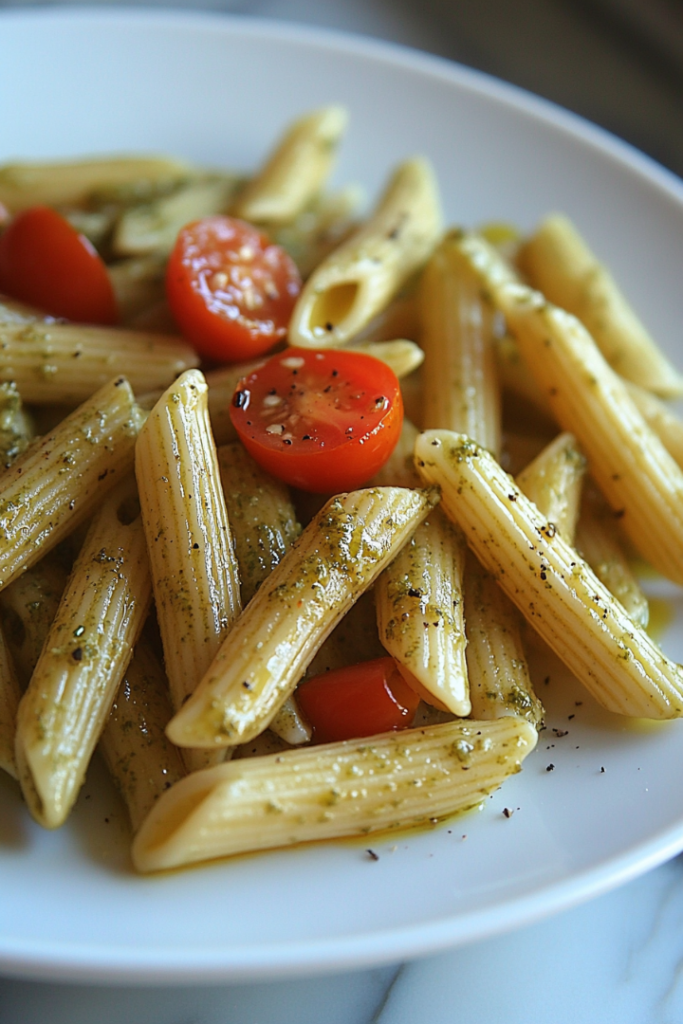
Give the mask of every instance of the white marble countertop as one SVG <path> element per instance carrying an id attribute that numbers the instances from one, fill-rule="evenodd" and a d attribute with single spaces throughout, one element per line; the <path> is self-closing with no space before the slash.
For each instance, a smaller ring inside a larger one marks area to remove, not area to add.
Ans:
<path id="1" fill-rule="evenodd" d="M 125 988 L 48 984 L 8 979 L 0 980 L 0 1021 L 4 1024 L 222 1024 L 406 1024 L 424 1021 L 434 1024 L 560 1024 L 675 1024 L 683 1019 L 683 858 L 679 858 L 610 894 L 526 929 L 419 961 L 360 972 L 282 982 L 222 986 L 163 988 Z M 388 0 L 231 0 L 210 0 L 202 6 L 220 7 L 368 33 L 451 56 L 459 56 L 458 40 L 443 38 L 443 28 L 421 15 L 420 5 Z"/>

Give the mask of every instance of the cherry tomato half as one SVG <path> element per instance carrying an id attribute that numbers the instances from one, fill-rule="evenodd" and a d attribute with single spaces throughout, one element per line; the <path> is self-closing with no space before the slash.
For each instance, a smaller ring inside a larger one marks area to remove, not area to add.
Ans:
<path id="1" fill-rule="evenodd" d="M 419 704 L 419 698 L 405 682 L 392 658 L 384 657 L 328 672 L 305 681 L 296 690 L 296 700 L 299 708 L 311 725 L 315 742 L 331 742 L 362 737 L 409 727 Z"/>
<path id="2" fill-rule="evenodd" d="M 287 253 L 250 224 L 231 217 L 215 215 L 190 223 L 180 231 L 168 264 L 166 283 L 167 297 L 172 312 L 182 332 L 202 356 L 220 362 L 246 360 L 267 351 L 285 336 L 292 310 L 301 289 L 301 280 L 297 267 Z"/>
<path id="3" fill-rule="evenodd" d="M 400 436 L 403 412 L 399 382 L 391 369 L 373 357 L 351 351 L 290 349 L 272 357 L 240 382 L 234 396 L 230 412 L 232 421 L 244 445 L 256 461 L 271 474 L 301 489 L 321 493 L 333 493 L 353 489 L 366 483 L 388 459 Z"/>
<path id="4" fill-rule="evenodd" d="M 0 238 L 0 290 L 9 296 L 37 307 L 49 314 L 78 322 L 109 325 L 118 322 L 117 304 L 105 265 L 88 239 L 77 232 L 65 218 L 49 207 L 37 206 L 25 210 L 14 217 Z"/>

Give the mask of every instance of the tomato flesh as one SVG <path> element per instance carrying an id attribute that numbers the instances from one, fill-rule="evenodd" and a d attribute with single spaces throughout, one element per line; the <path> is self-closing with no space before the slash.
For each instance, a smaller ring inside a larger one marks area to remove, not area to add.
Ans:
<path id="1" fill-rule="evenodd" d="M 65 218 L 49 207 L 38 206 L 27 209 L 15 216 L 0 237 L 0 290 L 9 296 L 34 306 L 53 316 L 66 318 L 75 322 L 111 325 L 118 321 L 117 305 L 113 289 L 104 263 L 88 239 L 77 232 Z"/>
<path id="2" fill-rule="evenodd" d="M 244 445 L 257 462 L 271 474 L 296 487 L 319 493 L 334 493 L 362 486 L 384 465 L 400 437 L 403 411 L 399 382 L 390 367 L 371 356 L 346 350 L 316 350 L 290 349 L 272 357 L 240 382 L 234 396 L 230 412 L 232 421 Z"/>
<path id="3" fill-rule="evenodd" d="M 172 312 L 182 332 L 203 357 L 219 362 L 247 360 L 265 352 L 285 336 L 294 305 L 301 289 L 301 280 L 297 267 L 287 253 L 250 224 L 232 217 L 215 215 L 188 224 L 180 232 L 168 264 L 166 283 L 167 298 Z"/>
<path id="4" fill-rule="evenodd" d="M 392 658 L 384 657 L 328 672 L 305 681 L 296 690 L 296 702 L 312 728 L 314 742 L 332 742 L 368 736 L 409 727 L 419 704 L 419 698 L 404 680 Z"/>

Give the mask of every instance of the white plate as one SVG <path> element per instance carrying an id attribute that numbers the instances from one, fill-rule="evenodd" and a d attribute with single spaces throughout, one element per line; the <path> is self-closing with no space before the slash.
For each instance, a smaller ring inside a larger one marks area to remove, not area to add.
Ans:
<path id="1" fill-rule="evenodd" d="M 680 784 L 683 723 L 657 727 L 632 726 L 605 715 L 571 682 L 563 689 L 559 667 L 541 692 L 550 710 L 550 726 L 524 768 L 481 812 L 411 836 L 371 841 L 380 861 L 370 859 L 361 843 L 338 843 L 242 858 L 160 878 L 136 878 L 129 867 L 124 815 L 98 769 L 92 772 L 70 825 L 56 834 L 32 825 L 9 780 L 0 782 L 0 970 L 56 979 L 175 981 L 261 977 L 375 964 L 437 950 L 526 923 L 616 885 L 675 854 L 683 845 L 683 799 Z M 56 156 L 109 151 L 164 150 L 216 165 L 255 166 L 286 121 L 314 105 L 343 101 L 353 117 L 336 178 L 361 180 L 374 193 L 396 160 L 415 152 L 428 153 L 437 168 L 449 220 L 469 224 L 500 217 L 528 228 L 545 212 L 559 208 L 572 215 L 615 270 L 643 316 L 666 348 L 681 355 L 683 236 L 683 189 L 677 180 L 619 142 L 543 102 L 454 65 L 385 45 L 345 37 L 227 18 L 133 12 L 4 13 L 0 19 L 0 158 Z M 683 606 L 679 595 L 673 603 L 678 625 L 667 637 L 668 652 L 683 659 Z"/>

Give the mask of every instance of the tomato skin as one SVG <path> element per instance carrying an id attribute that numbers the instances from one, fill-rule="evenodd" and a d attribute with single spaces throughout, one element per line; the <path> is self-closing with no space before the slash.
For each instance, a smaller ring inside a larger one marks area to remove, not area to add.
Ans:
<path id="1" fill-rule="evenodd" d="M 374 357 L 346 350 L 289 349 L 272 357 L 241 381 L 236 390 L 230 411 L 232 422 L 245 447 L 262 468 L 291 485 L 313 492 L 330 494 L 354 489 L 366 483 L 385 463 L 399 439 L 404 415 L 399 382 L 391 369 Z"/>
<path id="2" fill-rule="evenodd" d="M 65 218 L 49 207 L 37 206 L 23 211 L 13 218 L 0 238 L 0 290 L 11 297 L 36 307 L 48 314 L 77 322 L 110 325 L 116 324 L 119 318 L 115 296 L 105 265 L 91 243 L 74 229 Z"/>
<path id="3" fill-rule="evenodd" d="M 285 336 L 294 305 L 301 289 L 301 280 L 297 267 L 287 253 L 250 224 L 232 217 L 215 215 L 188 224 L 180 231 L 167 267 L 166 288 L 168 302 L 181 331 L 203 357 L 219 362 L 247 360 L 266 352 Z"/>
<path id="4" fill-rule="evenodd" d="M 325 673 L 302 682 L 296 690 L 296 702 L 312 728 L 314 742 L 324 743 L 364 737 L 409 727 L 419 704 L 419 698 L 405 682 L 392 658 L 384 657 Z"/>

